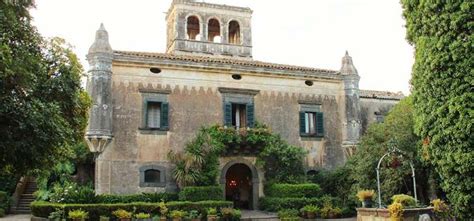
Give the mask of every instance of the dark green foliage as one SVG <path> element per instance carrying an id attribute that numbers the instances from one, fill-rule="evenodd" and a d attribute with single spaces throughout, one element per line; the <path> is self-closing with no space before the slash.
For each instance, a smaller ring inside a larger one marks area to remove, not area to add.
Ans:
<path id="1" fill-rule="evenodd" d="M 4 191 L 10 194 L 10 195 L 14 193 L 16 186 L 17 182 L 19 179 L 19 177 L 18 177 L 13 174 L 7 173 L 4 171 L 2 172 L 0 172 L 0 191 Z"/>
<path id="2" fill-rule="evenodd" d="M 190 187 L 184 187 L 179 193 L 179 200 L 182 201 L 193 201 L 191 202 L 206 200 L 223 200 L 224 197 L 222 189 L 220 186 L 204 186 L 200 187 L 196 186 L 192 186 Z"/>
<path id="3" fill-rule="evenodd" d="M 0 217 L 4 217 L 5 215 L 5 210 L 2 208 L 0 208 Z"/>
<path id="4" fill-rule="evenodd" d="M 406 20 L 407 34 L 407 39 L 416 49 L 411 81 L 416 124 L 416 133 L 424 139 L 423 149 L 429 157 L 429 161 L 434 165 L 442 180 L 441 185 L 458 216 L 465 219 L 474 219 L 474 155 L 474 138 L 474 110 L 474 50 L 474 1 L 440 1 L 402 0 L 403 14 Z"/>
<path id="5" fill-rule="evenodd" d="M 322 202 L 320 198 L 289 198 L 269 197 L 261 197 L 259 203 L 260 209 L 262 210 L 275 212 L 279 211 L 283 209 L 296 209 L 298 210 L 302 208 L 307 205 L 312 205 L 321 206 Z"/>
<path id="6" fill-rule="evenodd" d="M 4 209 L 2 210 L 7 211 L 10 205 L 10 197 L 8 193 L 3 191 L 0 191 L 0 209 Z"/>
<path id="7" fill-rule="evenodd" d="M 34 4 L 28 1 L 0 1 L 0 69 L 0 171 L 6 171 L 11 174 L 24 174 L 31 169 L 50 167 L 59 159 L 69 154 L 71 144 L 83 139 L 83 134 L 87 121 L 87 113 L 89 102 L 88 95 L 80 88 L 80 77 L 82 73 L 82 68 L 77 58 L 70 48 L 63 40 L 56 38 L 45 42 L 32 25 L 28 10 Z"/>
<path id="8" fill-rule="evenodd" d="M 342 204 L 348 206 L 353 207 L 355 202 L 355 194 L 351 191 L 352 185 L 354 185 L 355 180 L 351 178 L 351 168 L 346 165 L 339 167 L 332 170 L 324 170 L 320 171 L 316 174 L 308 178 L 308 180 L 312 181 L 320 186 L 323 193 L 340 199 Z M 342 206 L 341 204 L 337 206 Z"/>
<path id="9" fill-rule="evenodd" d="M 278 197 L 283 198 L 287 197 L 292 198 L 304 197 L 311 198 L 319 197 L 321 194 L 321 188 L 316 184 L 312 184 L 309 183 L 305 184 L 274 184 L 270 185 L 266 188 L 265 189 L 265 196 L 270 197 Z"/>
<path id="10" fill-rule="evenodd" d="M 81 209 L 89 213 L 89 218 L 92 220 L 99 220 L 100 216 L 105 216 L 112 217 L 112 212 L 119 209 L 123 209 L 127 211 L 131 211 L 135 213 L 149 213 L 153 215 L 159 215 L 159 203 L 151 203 L 139 202 L 123 204 L 61 204 L 42 202 L 33 202 L 31 206 L 32 211 L 32 215 L 39 217 L 48 217 L 50 213 L 59 210 L 64 210 L 65 214 L 72 210 Z M 209 208 L 219 208 L 232 207 L 233 203 L 226 201 L 202 201 L 198 202 L 169 202 L 165 204 L 170 211 L 175 210 L 182 210 L 186 211 L 197 210 L 203 214 Z"/>
<path id="11" fill-rule="evenodd" d="M 174 201 L 178 200 L 178 194 L 176 193 L 169 193 L 166 192 L 162 193 L 147 193 L 128 195 L 113 195 L 105 194 L 97 195 L 97 202 L 100 203 L 108 204 L 121 203 L 144 202 L 159 203 L 157 202 L 166 201 L 164 202 Z"/>

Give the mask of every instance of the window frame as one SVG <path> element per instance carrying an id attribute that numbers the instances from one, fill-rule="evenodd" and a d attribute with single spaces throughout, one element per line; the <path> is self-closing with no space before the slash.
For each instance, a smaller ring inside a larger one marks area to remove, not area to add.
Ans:
<path id="1" fill-rule="evenodd" d="M 141 124 L 139 128 L 140 131 L 162 131 L 166 132 L 170 130 L 170 106 L 168 102 L 168 94 L 171 92 L 167 90 L 156 90 L 140 89 L 143 101 L 142 102 L 142 109 Z M 148 127 L 148 107 L 149 103 L 160 103 L 160 123 L 159 127 Z"/>
<path id="2" fill-rule="evenodd" d="M 299 117 L 299 123 L 300 137 L 306 137 L 323 138 L 325 137 L 324 120 L 324 114 L 321 110 L 321 105 L 319 104 L 301 104 L 300 108 Z M 309 132 L 309 128 L 306 128 L 307 117 L 309 113 L 313 113 L 314 123 L 314 133 L 306 133 L 307 129 Z M 318 122 L 318 119 L 321 119 L 321 123 Z M 303 127 L 304 125 L 304 129 L 303 131 Z"/>
<path id="3" fill-rule="evenodd" d="M 139 186 L 142 187 L 165 187 L 166 185 L 166 167 L 158 165 L 146 165 L 139 168 L 140 177 Z M 160 172 L 160 181 L 158 182 L 145 182 L 145 172 L 149 170 L 156 170 Z"/>

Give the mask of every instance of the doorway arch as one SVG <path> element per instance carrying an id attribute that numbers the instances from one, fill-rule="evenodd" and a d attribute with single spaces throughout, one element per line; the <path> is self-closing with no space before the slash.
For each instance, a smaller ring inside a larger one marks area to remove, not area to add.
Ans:
<path id="1" fill-rule="evenodd" d="M 226 164 L 223 168 L 221 172 L 220 181 L 221 186 L 224 191 L 224 197 L 229 200 L 234 201 L 234 206 L 239 207 L 245 209 L 258 209 L 259 188 L 260 184 L 257 170 L 254 165 L 251 164 L 242 159 L 243 160 L 234 160 Z"/>

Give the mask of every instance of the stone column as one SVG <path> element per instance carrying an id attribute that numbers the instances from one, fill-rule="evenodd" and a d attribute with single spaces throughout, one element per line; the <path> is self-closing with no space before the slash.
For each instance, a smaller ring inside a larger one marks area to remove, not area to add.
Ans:
<path id="1" fill-rule="evenodd" d="M 354 65 L 353 64 L 352 59 L 346 50 L 346 53 L 342 60 L 342 66 L 340 72 L 344 76 L 345 112 L 346 121 L 344 123 L 343 140 L 342 144 L 346 154 L 346 158 L 352 156 L 359 141 L 361 128 L 361 115 L 360 108 L 359 87 L 359 83 L 360 77 Z"/>
<path id="2" fill-rule="evenodd" d="M 100 155 L 105 149 L 112 139 L 112 89 L 112 66 L 113 52 L 108 40 L 108 34 L 103 25 L 102 24 L 96 33 L 95 40 L 88 52 L 87 57 L 90 67 L 88 72 L 87 91 L 91 97 L 92 101 L 92 106 L 90 110 L 88 125 L 86 132 L 86 138 L 90 151 L 96 154 L 96 165 L 95 172 L 96 176 L 95 183 L 95 187 L 98 192 L 102 192 L 99 185 L 101 176 L 100 175 L 101 168 Z"/>

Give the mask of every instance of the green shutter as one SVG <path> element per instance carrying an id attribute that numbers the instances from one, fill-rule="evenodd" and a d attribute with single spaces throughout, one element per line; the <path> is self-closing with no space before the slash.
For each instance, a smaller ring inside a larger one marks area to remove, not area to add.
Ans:
<path id="1" fill-rule="evenodd" d="M 324 128 L 323 113 L 321 112 L 316 112 L 316 130 L 316 136 L 320 137 L 324 137 Z"/>
<path id="2" fill-rule="evenodd" d="M 255 117 L 254 104 L 251 103 L 246 105 L 247 113 L 246 112 L 247 116 L 247 124 L 248 124 L 247 126 L 251 128 L 254 127 L 255 121 Z"/>
<path id="3" fill-rule="evenodd" d="M 232 104 L 230 103 L 224 103 L 224 125 L 227 126 L 231 127 L 232 125 Z"/>
<path id="4" fill-rule="evenodd" d="M 300 128 L 300 135 L 305 135 L 306 133 L 305 117 L 305 112 L 299 112 L 299 116 Z"/>
<path id="5" fill-rule="evenodd" d="M 164 102 L 162 102 L 161 105 L 160 126 L 160 128 L 163 129 L 169 129 L 169 104 Z"/>
<path id="6" fill-rule="evenodd" d="M 147 128 L 148 126 L 148 101 L 145 99 L 143 103 L 143 117 L 142 115 L 143 123 L 142 121 L 143 128 Z"/>

